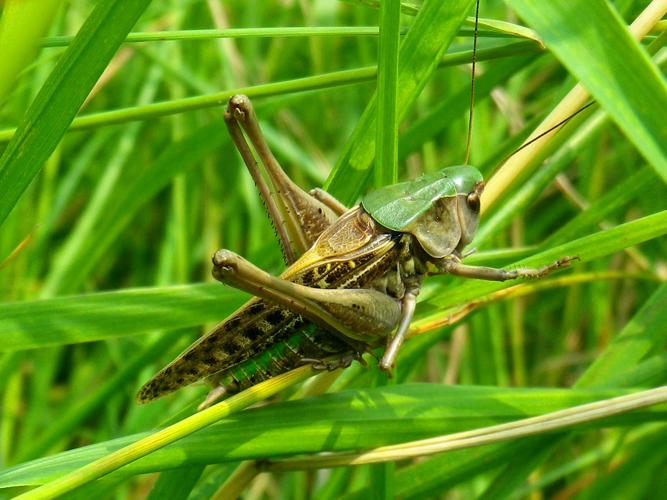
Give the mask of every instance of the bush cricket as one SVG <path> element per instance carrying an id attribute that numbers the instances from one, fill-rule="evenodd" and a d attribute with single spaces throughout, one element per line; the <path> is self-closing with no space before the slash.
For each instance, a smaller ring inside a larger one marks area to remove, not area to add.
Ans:
<path id="1" fill-rule="evenodd" d="M 468 278 L 501 281 L 518 278 L 537 278 L 570 264 L 567 257 L 542 268 L 506 270 L 466 265 L 461 262 L 464 247 L 472 241 L 479 222 L 480 198 L 484 185 L 480 171 L 470 166 L 448 167 L 413 180 L 385 187 L 367 194 L 356 207 L 348 209 L 320 188 L 307 193 L 289 179 L 276 160 L 262 135 L 254 109 L 246 96 L 236 94 L 229 102 L 225 112 L 225 120 L 231 136 L 259 191 L 278 236 L 288 267 L 279 277 L 270 275 L 229 250 L 218 250 L 213 257 L 213 276 L 220 281 L 256 296 L 191 346 L 144 385 L 136 398 L 143 404 L 204 378 L 215 386 L 202 406 L 208 406 L 228 392 L 236 392 L 308 362 L 324 370 L 345 367 L 370 349 L 385 345 L 379 367 L 390 373 L 412 318 L 422 281 L 427 274 L 447 273 Z M 260 171 L 251 146 L 259 159 L 268 182 Z"/>

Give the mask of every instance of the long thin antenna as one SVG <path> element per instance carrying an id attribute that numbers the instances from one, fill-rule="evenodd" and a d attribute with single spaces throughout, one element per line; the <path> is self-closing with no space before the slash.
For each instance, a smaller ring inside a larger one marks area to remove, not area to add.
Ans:
<path id="1" fill-rule="evenodd" d="M 523 144 L 511 153 L 500 163 L 501 165 L 505 163 L 514 155 L 525 148 L 562 126 L 577 115 L 594 104 L 596 101 L 591 101 L 572 114 L 553 126 L 547 130 L 543 132 L 529 141 Z"/>
<path id="2" fill-rule="evenodd" d="M 479 4 L 479 0 L 477 0 L 476 3 L 475 19 L 473 39 L 472 72 L 471 70 L 471 87 L 470 98 L 469 115 L 466 148 L 466 153 L 464 165 L 468 165 L 469 161 L 471 145 L 471 141 L 473 122 L 474 99 L 475 95 L 475 81 L 476 59 L 476 55 L 478 35 Z"/>

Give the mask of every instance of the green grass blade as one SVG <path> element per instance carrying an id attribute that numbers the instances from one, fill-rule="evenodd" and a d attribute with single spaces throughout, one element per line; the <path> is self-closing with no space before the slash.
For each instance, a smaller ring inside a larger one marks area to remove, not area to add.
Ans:
<path id="1" fill-rule="evenodd" d="M 296 26 L 294 27 L 267 27 L 245 28 L 209 29 L 175 30 L 168 30 L 153 32 L 134 32 L 129 34 L 123 43 L 206 40 L 224 38 L 281 38 L 304 37 L 376 37 L 380 34 L 377 26 Z M 533 30 L 508 22 L 486 19 L 479 19 L 480 26 L 487 29 L 490 33 L 507 37 L 525 38 L 540 42 Z M 42 39 L 41 43 L 42 47 L 64 47 L 72 43 L 73 37 L 65 36 L 53 36 Z M 478 34 L 482 37 L 487 35 L 487 31 L 483 30 Z M 460 34 L 471 34 L 469 30 L 462 30 Z"/>
<path id="2" fill-rule="evenodd" d="M 0 107 L 11 87 L 21 72 L 33 59 L 42 37 L 48 30 L 61 2 L 57 0 L 7 0 L 4 4 L 0 20 L 0 45 L 3 55 L 0 67 Z"/>
<path id="3" fill-rule="evenodd" d="M 81 284 L 104 256 L 106 251 L 135 217 L 140 216 L 142 207 L 170 182 L 174 176 L 198 164 L 228 141 L 227 137 L 221 123 L 214 122 L 197 129 L 179 141 L 168 145 L 160 156 L 132 179 L 125 182 L 121 193 L 109 198 L 108 202 L 98 208 L 87 224 L 80 224 L 73 233 L 60 252 L 53 268 L 46 279 L 44 287 L 46 295 L 77 290 Z"/>
<path id="4" fill-rule="evenodd" d="M 387 0 L 381 4 L 380 13 L 380 41 L 378 61 L 378 75 L 376 92 L 378 101 L 377 130 L 377 136 L 376 140 L 380 154 L 376 156 L 374 186 L 379 187 L 397 182 L 398 176 L 398 129 L 397 110 L 399 51 L 400 0 Z"/>
<path id="5" fill-rule="evenodd" d="M 156 451 L 151 455 L 128 465 L 118 474 L 131 475 L 163 470 L 175 467 L 327 451 L 343 452 L 371 448 L 384 444 L 397 444 L 515 421 L 633 393 L 625 390 L 585 390 L 538 388 L 525 389 L 478 386 L 444 386 L 432 384 L 405 384 L 397 386 L 348 391 L 316 398 L 287 402 L 243 412 L 242 417 L 228 418 L 168 446 Z M 19 465 L 0 473 L 0 487 L 40 484 L 66 474 L 106 455 L 141 439 L 148 441 L 142 433 L 81 448 Z M 664 417 L 667 407 L 662 405 L 644 408 L 630 415 L 619 415 L 602 422 L 587 423 L 588 429 L 630 424 L 634 421 L 657 421 Z M 174 434 L 185 426 L 181 424 L 157 432 L 164 436 L 170 428 Z M 209 418 L 202 414 L 193 415 L 200 421 Z M 336 426 L 335 440 L 331 435 L 332 424 Z"/>
<path id="6" fill-rule="evenodd" d="M 425 2 L 401 45 L 399 56 L 398 89 L 397 103 L 399 103 L 397 113 L 399 122 L 404 117 L 430 77 L 475 0 L 459 0 L 448 2 L 430 0 Z M 328 190 L 346 204 L 352 203 L 362 191 L 369 176 L 376 150 L 377 104 L 377 97 L 374 97 L 368 105 L 340 156 L 326 184 Z"/>
<path id="7" fill-rule="evenodd" d="M 167 428 L 161 430 L 143 439 L 104 456 L 66 475 L 17 497 L 25 500 L 59 496 L 91 482 L 150 453 L 208 426 L 220 419 L 267 398 L 293 384 L 311 377 L 315 370 L 310 366 L 304 366 L 288 373 L 263 382 L 216 405 L 191 416 Z"/>
<path id="8" fill-rule="evenodd" d="M 5 303 L 0 311 L 0 350 L 9 351 L 93 341 L 163 329 L 169 330 L 196 325 L 221 319 L 241 303 L 243 294 L 215 284 L 190 285 L 134 289 L 23 302 Z"/>
<path id="9" fill-rule="evenodd" d="M 663 383 L 667 378 L 667 353 L 662 354 L 653 356 L 642 361 L 635 366 L 630 368 L 625 367 L 616 373 L 607 376 L 603 385 L 610 387 L 652 387 Z M 635 323 L 639 321 L 639 316 L 635 316 L 632 320 Z M 652 325 L 654 328 L 659 325 Z"/>
<path id="10" fill-rule="evenodd" d="M 385 0 L 380 7 L 380 34 L 378 60 L 378 74 L 376 91 L 377 99 L 377 134 L 376 139 L 377 147 L 380 153 L 375 157 L 374 178 L 374 186 L 378 188 L 390 184 L 396 183 L 398 179 L 398 130 L 397 103 L 398 87 L 400 10 L 401 4 L 400 0 Z M 393 498 L 395 464 L 380 464 L 370 469 L 370 481 L 379 498 Z"/>
<path id="11" fill-rule="evenodd" d="M 129 33 L 123 43 L 138 43 L 151 42 L 207 40 L 223 38 L 275 38 L 308 37 L 318 36 L 323 37 L 377 37 L 379 33 L 378 28 L 374 26 L 331 26 L 327 27 L 317 26 L 307 27 L 269 27 L 247 28 L 206 29 L 158 31 L 154 32 L 137 32 Z M 42 47 L 65 47 L 72 43 L 73 38 L 68 36 L 55 36 L 42 39 Z"/>
<path id="12" fill-rule="evenodd" d="M 122 41 L 150 2 L 150 0 L 125 1 L 121 0 L 110 0 L 98 4 L 80 30 L 75 42 L 68 48 L 26 113 L 22 123 L 0 159 L 0 225 L 5 220 L 22 194 L 55 148 L 95 83 Z"/>
<path id="13" fill-rule="evenodd" d="M 239 87 L 209 94 L 170 100 L 144 105 L 87 114 L 74 118 L 68 131 L 93 129 L 98 127 L 119 124 L 213 107 L 218 107 L 226 102 L 232 96 L 239 93 L 245 94 L 252 98 L 268 97 L 326 89 L 335 89 L 346 86 L 372 81 L 377 77 L 377 66 L 367 66 L 358 68 L 330 72 L 322 74 L 246 87 Z M 520 41 L 478 51 L 477 60 L 481 61 L 524 54 L 533 54 L 537 50 L 534 43 Z M 443 55 L 437 67 L 449 67 L 470 62 L 472 55 L 472 51 L 459 51 Z M 0 129 L 0 144 L 8 141 L 17 133 L 15 128 Z"/>
<path id="14" fill-rule="evenodd" d="M 577 386 L 583 387 L 604 386 L 607 380 L 616 377 L 630 367 L 637 365 L 640 361 L 651 354 L 656 354 L 656 350 L 662 348 L 667 340 L 667 283 L 663 283 L 654 293 L 635 316 L 605 349 L 577 382 Z"/>
<path id="15" fill-rule="evenodd" d="M 527 0 L 508 0 L 509 4 L 539 33 L 547 46 L 611 116 L 617 125 L 635 145 L 666 183 L 667 181 L 667 128 L 665 124 L 665 111 L 667 107 L 667 82 L 655 64 L 632 36 L 623 21 L 609 3 L 601 0 L 582 0 L 546 2 L 537 3 Z M 655 0 L 648 9 L 653 9 L 657 18 L 664 16 L 667 9 L 663 0 Z M 583 44 L 587 50 L 580 50 Z"/>

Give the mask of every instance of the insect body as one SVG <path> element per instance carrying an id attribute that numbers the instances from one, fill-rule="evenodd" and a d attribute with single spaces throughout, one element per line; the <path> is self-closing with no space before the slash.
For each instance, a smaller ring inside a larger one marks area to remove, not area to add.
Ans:
<path id="1" fill-rule="evenodd" d="M 323 368 L 344 367 L 368 349 L 387 344 L 380 366 L 387 371 L 391 370 L 414 313 L 417 298 L 425 274 L 448 273 L 475 278 L 497 280 L 541 276 L 568 263 L 568 258 L 541 269 L 503 270 L 461 264 L 462 249 L 473 239 L 479 221 L 480 197 L 484 186 L 480 172 L 471 167 L 449 167 L 411 181 L 382 188 L 365 196 L 359 205 L 348 210 L 328 194 L 318 190 L 306 193 L 293 183 L 282 170 L 266 145 L 249 100 L 244 96 L 235 96 L 230 100 L 225 116 L 230 133 L 260 192 L 279 237 L 289 267 L 278 277 L 272 276 L 230 251 L 221 249 L 213 257 L 213 274 L 216 279 L 256 295 L 250 301 L 194 344 L 140 389 L 138 401 L 146 402 L 201 379 L 206 379 L 217 385 L 206 402 L 210 402 L 225 392 L 243 389 L 305 363 L 312 363 Z M 264 167 L 272 187 L 264 180 L 242 131 L 242 126 Z"/>

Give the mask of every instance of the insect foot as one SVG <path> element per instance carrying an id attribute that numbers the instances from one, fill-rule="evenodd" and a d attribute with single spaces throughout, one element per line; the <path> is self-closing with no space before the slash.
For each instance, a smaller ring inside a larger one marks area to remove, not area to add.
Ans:
<path id="1" fill-rule="evenodd" d="M 378 363 L 378 365 L 379 369 L 386 374 L 387 378 L 389 379 L 393 379 L 394 373 L 393 373 L 395 366 L 395 360 L 387 361 L 383 359 Z"/>
<path id="2" fill-rule="evenodd" d="M 572 257 L 566 256 L 550 264 L 535 270 L 528 270 L 524 277 L 531 278 L 540 278 L 545 276 L 556 270 L 566 268 L 570 266 L 571 262 L 580 260 L 581 259 L 577 256 Z"/>
<path id="3" fill-rule="evenodd" d="M 340 368 L 347 368 L 356 360 L 362 359 L 358 353 L 350 353 L 331 359 L 302 358 L 300 362 L 303 364 L 312 364 L 313 369 L 332 372 Z"/>

